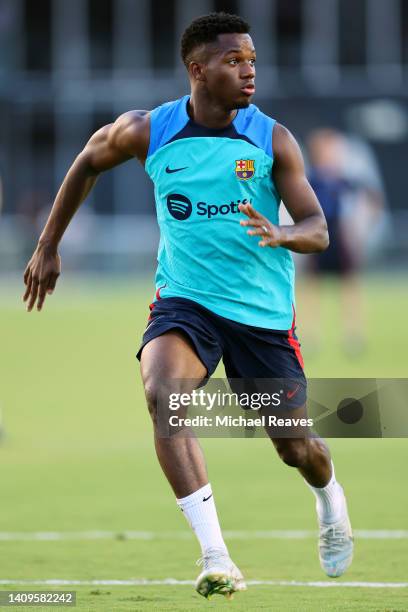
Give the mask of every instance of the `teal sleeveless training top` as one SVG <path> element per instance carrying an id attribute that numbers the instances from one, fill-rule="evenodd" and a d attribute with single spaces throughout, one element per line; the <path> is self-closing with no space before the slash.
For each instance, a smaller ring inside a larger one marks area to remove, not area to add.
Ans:
<path id="1" fill-rule="evenodd" d="M 248 228 L 240 226 L 239 221 L 247 217 L 237 209 L 239 203 L 249 202 L 273 223 L 278 224 L 279 197 L 272 178 L 273 153 L 272 148 L 272 132 L 275 121 L 264 114 L 254 105 L 238 110 L 236 117 L 225 129 L 210 129 L 195 123 L 187 113 L 188 95 L 178 100 L 166 103 L 151 112 L 150 143 L 145 168 L 154 184 L 157 215 L 161 235 L 159 244 L 155 300 L 166 297 L 183 297 L 194 301 L 223 317 L 252 326 L 286 331 L 292 326 L 294 295 L 294 265 L 289 251 L 284 248 L 257 247 L 260 237 L 248 236 L 246 232 Z"/>

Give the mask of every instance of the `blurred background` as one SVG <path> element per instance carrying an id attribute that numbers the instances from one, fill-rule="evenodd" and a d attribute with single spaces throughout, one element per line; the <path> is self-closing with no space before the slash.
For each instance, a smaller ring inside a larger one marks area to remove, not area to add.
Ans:
<path id="1" fill-rule="evenodd" d="M 191 19 L 215 9 L 236 12 L 249 20 L 257 52 L 257 94 L 253 102 L 296 134 L 305 156 L 308 176 L 326 213 L 331 235 L 331 248 L 320 257 L 298 257 L 297 321 L 308 377 L 407 377 L 408 328 L 401 322 L 408 307 L 407 265 L 408 261 L 408 0 L 0 0 L 0 343 L 0 447 L 2 586 L 12 579 L 35 580 L 62 579 L 195 578 L 194 561 L 199 552 L 157 463 L 135 355 L 153 298 L 155 258 L 158 239 L 152 184 L 135 160 L 103 175 L 66 233 L 61 247 L 63 273 L 54 296 L 48 297 L 42 314 L 24 312 L 22 276 L 59 186 L 72 161 L 94 131 L 129 109 L 148 109 L 189 92 L 187 76 L 179 58 L 179 37 Z M 323 580 L 316 554 L 314 502 L 297 473 L 279 462 L 267 439 L 206 439 L 202 441 L 228 545 L 248 579 Z M 408 450 L 407 439 L 329 440 L 338 477 L 349 497 L 351 519 L 358 536 L 356 559 L 345 581 L 406 581 L 408 529 L 406 470 Z M 85 610 L 156 609 L 201 609 L 191 586 L 92 588 L 82 581 L 77 587 Z M 255 587 L 234 606 L 236 610 L 267 609 L 343 610 L 346 600 L 337 589 Z M 379 609 L 406 610 L 406 594 L 390 589 L 347 589 L 348 610 L 372 609 L 373 597 Z M 274 535 L 270 530 L 308 530 L 305 539 Z M 137 531 L 140 536 L 127 540 L 124 530 Z M 283 209 L 282 222 L 292 222 Z M 253 540 L 252 529 L 263 536 Z"/>

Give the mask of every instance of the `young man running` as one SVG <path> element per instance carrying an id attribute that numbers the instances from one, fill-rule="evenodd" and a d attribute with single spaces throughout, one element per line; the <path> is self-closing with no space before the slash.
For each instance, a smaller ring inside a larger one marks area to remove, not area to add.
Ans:
<path id="1" fill-rule="evenodd" d="M 294 320 L 294 270 L 290 251 L 301 253 L 320 252 L 328 247 L 327 224 L 316 197 L 306 178 L 300 149 L 290 132 L 250 103 L 255 91 L 255 51 L 247 23 L 238 16 L 216 13 L 193 20 L 182 36 L 181 55 L 189 75 L 191 94 L 150 111 L 130 111 L 94 134 L 66 175 L 36 249 L 24 275 L 27 310 L 41 309 L 47 293 L 53 293 L 60 270 L 58 246 L 72 217 L 93 186 L 100 173 L 136 156 L 154 182 L 157 213 L 161 234 L 153 307 L 138 356 L 148 405 L 153 420 L 157 457 L 181 508 L 201 544 L 203 569 L 196 582 L 197 591 L 207 597 L 214 593 L 230 594 L 245 587 L 243 576 L 231 560 L 221 532 L 202 452 L 196 437 L 179 435 L 162 438 L 157 430 L 158 405 L 164 382 L 173 391 L 191 391 L 192 380 L 201 380 L 213 373 L 222 356 L 228 379 L 296 379 L 299 384 L 286 397 L 297 415 L 305 414 L 306 384 Z M 319 438 L 271 438 L 280 458 L 288 465 L 297 468 L 315 496 L 320 531 L 319 548 L 321 566 L 330 577 L 340 576 L 352 562 L 353 540 L 343 489 L 337 482 L 327 445 Z M 281 198 L 294 220 L 294 226 L 279 226 L 278 209 Z"/>

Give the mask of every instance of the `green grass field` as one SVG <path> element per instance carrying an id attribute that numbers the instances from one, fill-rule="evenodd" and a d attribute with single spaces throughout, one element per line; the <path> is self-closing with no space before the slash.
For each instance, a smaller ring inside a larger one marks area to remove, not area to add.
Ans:
<path id="1" fill-rule="evenodd" d="M 22 289 L 11 282 L 0 284 L 1 391 L 0 404 L 5 432 L 0 447 L 1 492 L 0 511 L 1 589 L 77 590 L 77 609 L 94 611 L 231 609 L 236 610 L 385 611 L 408 610 L 408 588 L 340 587 L 345 583 L 408 583 L 408 538 L 356 539 L 355 561 L 346 575 L 333 583 L 320 571 L 315 538 L 283 539 L 263 536 L 245 537 L 250 532 L 278 530 L 316 530 L 313 498 L 297 473 L 280 462 L 267 439 L 206 439 L 202 442 L 223 528 L 229 532 L 227 539 L 231 554 L 249 581 L 320 582 L 339 585 L 328 589 L 323 586 L 253 585 L 231 602 L 215 597 L 209 603 L 196 594 L 191 584 L 157 585 L 97 584 L 90 581 L 166 580 L 192 581 L 197 577 L 199 550 L 157 464 L 135 354 L 146 319 L 152 287 L 134 283 L 91 284 L 62 278 L 56 294 L 48 300 L 44 312 L 27 314 L 19 299 Z M 369 345 L 366 353 L 353 360 L 342 354 L 336 286 L 329 285 L 324 297 L 327 331 L 321 353 L 306 361 L 308 376 L 407 377 L 407 328 L 399 323 L 408 308 L 408 292 L 398 280 L 365 282 Z M 359 440 L 329 440 L 338 477 L 346 489 L 353 526 L 358 530 L 408 530 L 408 493 L 406 471 L 408 448 L 407 439 Z M 70 539 L 33 541 L 33 531 L 73 535 Z M 76 580 L 83 584 L 65 587 L 44 585 L 45 580 Z M 112 537 L 83 539 L 81 532 L 113 532 Z M 121 535 L 125 531 L 149 532 L 135 540 Z M 302 337 L 301 299 L 299 300 L 298 333 Z M 9 579 L 25 581 L 23 586 L 5 584 Z M 28 536 L 25 540 L 12 535 L 23 532 Z"/>

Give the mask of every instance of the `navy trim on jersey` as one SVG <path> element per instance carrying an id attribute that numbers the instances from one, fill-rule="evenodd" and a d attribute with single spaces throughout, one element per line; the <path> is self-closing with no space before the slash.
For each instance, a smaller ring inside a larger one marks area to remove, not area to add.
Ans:
<path id="1" fill-rule="evenodd" d="M 233 139 L 238 139 L 246 141 L 251 144 L 257 146 L 246 135 L 238 133 L 232 121 L 227 127 L 220 129 L 213 129 L 197 124 L 190 119 L 188 123 L 183 127 L 181 131 L 171 138 L 166 144 L 185 138 L 204 137 L 219 137 Z"/>
<path id="2" fill-rule="evenodd" d="M 268 155 L 273 159 L 272 134 L 275 120 L 262 113 L 253 103 L 247 109 L 239 109 L 236 116 L 228 127 L 220 129 L 211 129 L 200 125 L 191 120 L 187 111 L 187 104 L 191 96 L 187 95 L 178 100 L 168 102 L 154 109 L 150 115 L 150 140 L 148 152 L 148 157 L 152 155 L 163 146 L 181 138 L 202 137 L 220 137 L 244 140 L 263 150 Z"/>

